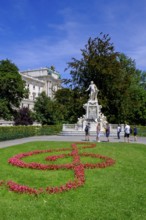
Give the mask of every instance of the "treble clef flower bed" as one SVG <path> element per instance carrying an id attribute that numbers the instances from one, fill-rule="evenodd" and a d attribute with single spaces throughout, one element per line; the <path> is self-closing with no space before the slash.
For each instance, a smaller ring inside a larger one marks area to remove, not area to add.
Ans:
<path id="1" fill-rule="evenodd" d="M 12 157 L 8 160 L 8 163 L 13 166 L 18 166 L 16 167 L 24 168 L 42 170 L 57 170 L 64 169 L 72 170 L 74 173 L 74 179 L 73 181 L 69 181 L 65 184 L 60 186 L 56 186 L 54 187 L 48 186 L 45 188 L 41 188 L 37 189 L 29 187 L 30 186 L 21 185 L 17 183 L 12 180 L 7 181 L 6 183 L 2 180 L 0 181 L 0 185 L 4 185 L 5 183 L 9 189 L 10 190 L 18 193 L 22 193 L 33 194 L 37 195 L 41 193 L 46 193 L 50 194 L 59 193 L 73 189 L 75 189 L 79 187 L 84 185 L 85 181 L 85 175 L 84 170 L 86 169 L 105 168 L 114 164 L 115 164 L 115 160 L 106 156 L 100 155 L 101 154 L 85 153 L 79 153 L 79 149 L 81 149 L 92 148 L 96 146 L 96 144 L 86 144 L 82 142 L 83 143 L 74 143 L 71 145 L 71 149 L 71 153 L 65 153 L 58 155 L 54 155 L 45 157 L 46 162 L 47 161 L 55 161 L 59 159 L 67 158 L 68 157 L 72 157 L 72 162 L 67 164 L 45 164 L 33 162 L 29 163 L 23 161 L 23 158 L 39 154 L 46 153 L 69 151 L 70 149 L 70 148 L 63 148 L 52 150 L 51 149 L 47 150 L 37 150 L 29 152 L 18 154 Z M 83 157 L 89 157 L 101 159 L 101 162 L 93 163 L 82 163 L 81 161 L 81 157 L 85 156 Z M 79 147 L 77 145 L 84 145 Z"/>

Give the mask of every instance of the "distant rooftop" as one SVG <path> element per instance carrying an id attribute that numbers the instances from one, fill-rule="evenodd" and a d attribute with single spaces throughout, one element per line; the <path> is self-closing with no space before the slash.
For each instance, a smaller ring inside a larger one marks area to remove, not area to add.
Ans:
<path id="1" fill-rule="evenodd" d="M 52 75 L 50 76 L 56 75 L 57 77 L 57 78 L 61 79 L 61 74 L 54 69 L 54 70 L 50 68 L 46 67 L 42 68 L 43 67 L 36 69 L 29 70 L 31 69 L 29 69 L 24 71 L 20 71 L 21 74 L 28 75 L 35 77 L 39 76 Z"/>

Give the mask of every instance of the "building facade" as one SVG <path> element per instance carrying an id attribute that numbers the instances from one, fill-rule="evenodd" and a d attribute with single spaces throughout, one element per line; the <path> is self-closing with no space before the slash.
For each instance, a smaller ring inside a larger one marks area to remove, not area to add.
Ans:
<path id="1" fill-rule="evenodd" d="M 41 92 L 45 91 L 45 92 L 49 98 L 50 97 L 52 100 L 54 96 L 54 94 L 57 90 L 61 88 L 61 78 L 59 73 L 49 68 L 39 68 L 41 69 L 29 70 L 20 72 L 20 76 L 21 75 L 23 80 L 26 82 L 26 87 L 29 91 L 29 95 L 27 99 L 23 99 L 20 107 L 27 107 L 32 110 L 33 110 L 35 100 L 39 95 Z"/>
<path id="2" fill-rule="evenodd" d="M 29 94 L 27 99 L 24 99 L 21 101 L 20 108 L 24 107 L 28 107 L 31 110 L 33 110 L 34 106 L 34 102 L 41 92 L 45 91 L 45 92 L 49 98 L 50 97 L 52 100 L 54 96 L 54 94 L 57 90 L 61 88 L 61 78 L 59 73 L 54 70 L 53 70 L 50 68 L 41 68 L 39 69 L 23 71 L 19 72 L 22 78 L 25 82 L 26 83 L 26 87 L 29 91 Z M 6 121 L 2 119 L 0 119 L 0 126 L 12 126 L 14 123 L 14 121 Z"/>

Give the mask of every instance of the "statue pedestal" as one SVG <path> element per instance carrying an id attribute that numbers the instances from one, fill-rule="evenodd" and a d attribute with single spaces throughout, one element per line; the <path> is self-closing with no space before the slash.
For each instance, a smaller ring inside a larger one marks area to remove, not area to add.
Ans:
<path id="1" fill-rule="evenodd" d="M 83 106 L 86 111 L 86 115 L 85 116 L 86 120 L 91 121 L 97 121 L 97 119 L 98 119 L 100 115 L 100 111 L 102 106 L 98 104 L 98 101 L 89 101 L 85 104 L 83 105 L 85 106 Z"/>
<path id="2" fill-rule="evenodd" d="M 84 115 L 83 124 L 83 130 L 84 130 L 87 123 L 90 123 L 90 131 L 96 131 L 97 122 L 98 123 L 100 123 L 101 131 L 104 131 L 105 130 L 106 122 L 107 124 L 106 117 L 102 114 L 101 110 L 102 106 L 98 104 L 98 101 L 97 100 L 93 101 L 94 100 L 90 100 L 85 104 L 83 106 L 86 111 L 86 114 Z"/>

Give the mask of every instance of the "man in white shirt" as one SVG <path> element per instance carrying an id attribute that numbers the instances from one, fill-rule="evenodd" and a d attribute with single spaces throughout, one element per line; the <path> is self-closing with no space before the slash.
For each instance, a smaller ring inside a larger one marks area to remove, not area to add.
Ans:
<path id="1" fill-rule="evenodd" d="M 127 138 L 127 142 L 129 142 L 130 130 L 130 125 L 126 124 L 125 129 L 125 137 Z"/>

